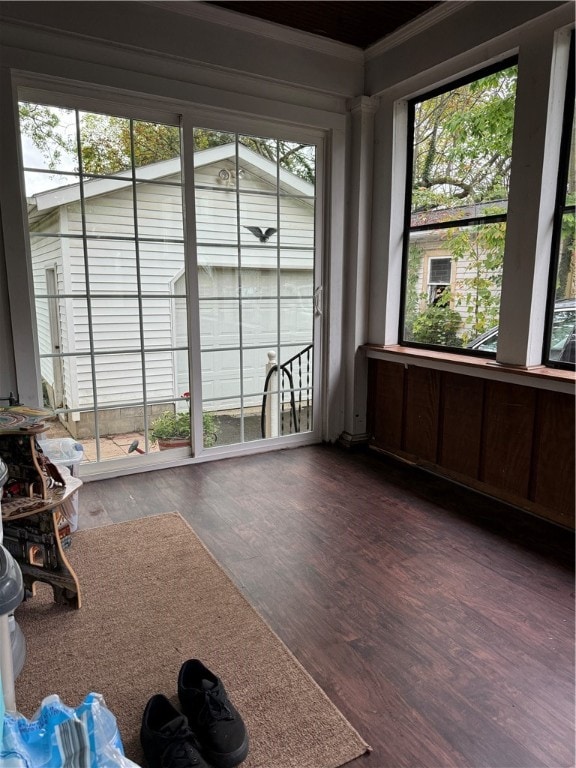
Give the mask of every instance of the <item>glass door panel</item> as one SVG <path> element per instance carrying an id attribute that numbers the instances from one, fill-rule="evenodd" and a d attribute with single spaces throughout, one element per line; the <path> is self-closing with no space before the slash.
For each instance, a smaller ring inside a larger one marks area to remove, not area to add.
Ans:
<path id="1" fill-rule="evenodd" d="M 216 439 L 213 448 L 313 431 L 312 413 L 314 354 L 314 312 L 316 204 L 316 148 L 257 136 L 238 135 L 195 129 L 195 165 L 199 279 L 199 309 L 202 367 L 202 407 L 214 419 Z M 307 418 L 294 417 L 304 409 Z"/>
<path id="2" fill-rule="evenodd" d="M 159 419 L 169 420 L 183 413 L 190 433 L 188 353 L 188 308 L 184 270 L 184 225 L 179 126 L 100 113 L 20 102 L 20 128 L 29 216 L 30 240 L 42 377 L 46 403 L 57 408 L 60 420 L 51 424 L 49 436 L 71 436 L 83 444 L 89 462 L 103 462 L 118 458 L 142 461 L 142 455 L 161 449 L 153 427 Z"/>

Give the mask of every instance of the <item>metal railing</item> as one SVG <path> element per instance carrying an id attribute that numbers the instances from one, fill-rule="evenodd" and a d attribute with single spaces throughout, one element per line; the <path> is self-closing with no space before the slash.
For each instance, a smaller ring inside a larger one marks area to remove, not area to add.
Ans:
<path id="1" fill-rule="evenodd" d="M 287 361 L 279 365 L 273 361 L 276 353 L 269 353 L 270 360 L 265 381 L 261 413 L 261 433 L 263 438 L 296 433 L 310 430 L 312 422 L 312 356 L 313 344 L 310 344 Z M 278 429 L 270 429 L 267 410 L 270 397 L 274 393 L 279 399 Z M 275 378 L 277 385 L 277 390 L 269 391 L 270 383 Z"/>

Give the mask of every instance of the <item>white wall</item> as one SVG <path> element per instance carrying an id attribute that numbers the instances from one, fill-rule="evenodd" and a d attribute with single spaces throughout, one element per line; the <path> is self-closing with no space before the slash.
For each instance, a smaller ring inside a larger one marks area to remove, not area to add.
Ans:
<path id="1" fill-rule="evenodd" d="M 46 294 L 45 269 L 58 263 L 60 279 L 63 272 L 67 275 L 67 288 L 58 292 L 78 295 L 60 301 L 62 350 L 79 356 L 63 358 L 67 408 L 90 408 L 94 403 L 84 256 L 84 241 L 80 238 L 86 228 L 92 317 L 92 339 L 96 351 L 126 349 L 122 358 L 112 355 L 95 358 L 99 406 L 142 401 L 138 281 L 143 295 L 143 328 L 146 353 L 146 387 L 149 400 L 170 400 L 190 389 L 186 353 L 154 352 L 154 347 L 188 346 L 185 317 L 176 322 L 187 302 L 174 302 L 173 294 L 185 295 L 184 280 L 172 283 L 184 269 L 184 245 L 182 193 L 179 174 L 156 178 L 161 183 L 141 182 L 136 187 L 139 237 L 166 238 L 169 242 L 139 242 L 139 274 L 134 243 L 129 238 L 135 238 L 133 187 L 128 183 L 101 194 L 102 180 L 88 180 L 84 185 L 84 203 L 72 202 L 40 212 L 34 209 L 31 244 L 35 293 Z M 280 269 L 282 361 L 313 341 L 312 298 L 314 287 L 314 221 L 313 187 L 293 178 L 298 189 L 284 184 L 280 201 L 272 194 L 276 185 L 246 171 L 239 190 L 242 254 L 242 312 L 243 345 L 260 346 L 259 350 L 245 350 L 241 367 L 244 394 L 262 392 L 268 349 L 277 345 L 277 302 L 259 300 L 260 296 L 277 296 L 277 239 L 280 245 Z M 196 234 L 199 251 L 200 338 L 202 350 L 240 346 L 240 302 L 227 300 L 238 295 L 238 224 L 236 188 L 217 186 L 219 169 L 233 165 L 228 161 L 199 166 L 196 176 Z M 240 383 L 240 352 L 220 351 L 204 355 L 202 379 L 205 408 L 216 409 L 239 407 Z M 47 299 L 36 300 L 40 354 L 52 353 Z M 272 226 L 278 230 L 268 248 L 261 246 L 245 226 Z M 53 385 L 53 360 L 44 358 L 41 362 L 42 378 Z M 306 199 L 286 196 L 299 192 L 300 186 L 311 196 Z M 52 205 L 49 193 L 42 194 L 38 206 Z M 42 237 L 43 233 L 74 237 Z M 261 395 L 244 404 L 261 402 Z M 71 188 L 66 199 L 75 197 Z"/>

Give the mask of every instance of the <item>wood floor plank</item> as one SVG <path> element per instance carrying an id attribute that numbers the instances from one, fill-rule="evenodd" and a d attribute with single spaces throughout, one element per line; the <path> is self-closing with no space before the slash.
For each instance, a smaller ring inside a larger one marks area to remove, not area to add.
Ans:
<path id="1" fill-rule="evenodd" d="M 572 768 L 574 758 L 574 534 L 417 469 L 369 453 L 351 454 L 333 446 L 316 446 L 219 461 L 85 484 L 80 493 L 80 526 L 179 510 L 254 606 L 368 742 L 374 752 L 349 764 L 356 768 Z"/>

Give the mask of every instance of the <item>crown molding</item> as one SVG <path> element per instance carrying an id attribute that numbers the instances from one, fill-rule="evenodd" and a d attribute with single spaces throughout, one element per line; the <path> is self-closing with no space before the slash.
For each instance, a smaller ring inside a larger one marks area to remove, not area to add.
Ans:
<path id="1" fill-rule="evenodd" d="M 365 50 L 364 55 L 365 61 L 369 61 L 416 36 L 417 35 L 441 22 L 448 17 L 471 5 L 476 0 L 445 0 L 441 5 L 428 11 L 418 18 L 402 27 Z"/>
<path id="2" fill-rule="evenodd" d="M 150 60 L 155 60 L 158 64 L 153 76 L 179 81 L 193 88 L 208 89 L 212 92 L 242 94 L 248 98 L 273 100 L 290 107 L 312 109 L 319 114 L 343 115 L 347 112 L 345 95 L 293 84 L 261 75 L 232 71 L 223 66 L 127 43 L 120 43 L 79 33 L 3 17 L 0 4 L 0 43 L 5 53 L 4 62 L 9 60 L 8 51 L 25 51 L 27 47 L 43 56 L 47 49 L 59 51 L 58 57 L 73 60 L 78 54 L 79 48 L 94 61 L 99 61 L 102 53 L 106 53 L 108 66 L 120 67 L 138 74 L 148 73 Z M 43 77 L 27 67 L 26 63 L 19 61 L 14 66 L 14 70 L 28 74 L 37 81 Z M 212 107 L 212 100 L 203 101 L 199 95 L 197 103 Z M 114 91 L 122 91 L 119 87 L 113 85 Z M 46 82 L 56 79 L 52 74 Z M 27 46 L 21 45 L 24 38 Z"/>
<path id="3" fill-rule="evenodd" d="M 227 27 L 232 29 L 315 51 L 319 53 L 362 64 L 364 60 L 364 52 L 361 48 L 331 40 L 315 34 L 301 31 L 282 25 L 248 16 L 234 11 L 217 7 L 212 7 L 196 0 L 146 0 L 146 4 L 165 10 L 189 16 L 204 21 Z"/>

